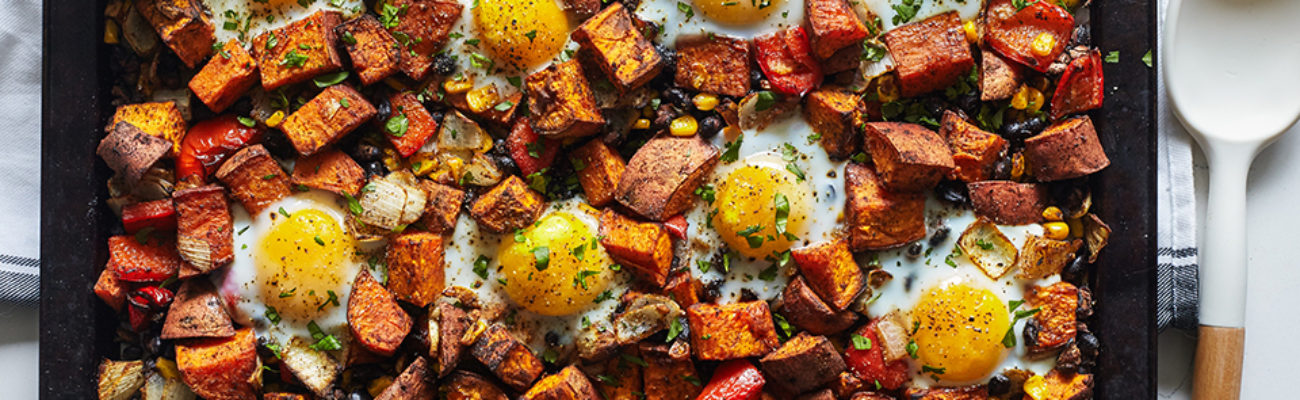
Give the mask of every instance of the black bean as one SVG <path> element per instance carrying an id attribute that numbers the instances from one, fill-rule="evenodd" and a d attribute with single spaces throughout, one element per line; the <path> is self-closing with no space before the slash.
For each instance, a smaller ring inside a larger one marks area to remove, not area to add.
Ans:
<path id="1" fill-rule="evenodd" d="M 992 396 L 996 396 L 1009 393 L 1011 389 L 1011 379 L 1003 374 L 999 373 L 991 377 L 988 383 L 988 394 Z"/>
<path id="2" fill-rule="evenodd" d="M 1077 255 L 1061 272 L 1061 278 L 1066 281 L 1074 283 L 1080 283 L 1085 276 L 1087 266 L 1087 257 L 1082 255 Z"/>
<path id="3" fill-rule="evenodd" d="M 450 76 L 456 72 L 457 64 L 448 53 L 439 53 L 434 56 L 432 70 L 433 73 L 440 76 Z"/>
<path id="4" fill-rule="evenodd" d="M 1081 45 L 1086 45 L 1091 43 L 1091 39 L 1090 24 L 1082 24 L 1077 26 L 1073 32 L 1071 37 L 1070 46 Z"/>
<path id="5" fill-rule="evenodd" d="M 672 49 L 660 43 L 655 43 L 655 48 L 663 58 L 663 66 L 659 74 L 651 81 L 653 85 L 670 86 L 674 80 L 677 63 L 677 53 Z"/>
<path id="6" fill-rule="evenodd" d="M 935 230 L 929 239 L 928 242 L 931 247 L 938 247 L 946 241 L 951 231 L 949 227 L 945 226 L 941 226 Z"/>
<path id="7" fill-rule="evenodd" d="M 1004 138 L 1013 142 L 1020 142 L 1039 133 L 1046 127 L 1046 123 L 1041 118 L 1031 118 L 1021 121 L 1016 121 L 1004 124 L 1000 132 Z"/>
<path id="8" fill-rule="evenodd" d="M 1079 331 L 1075 339 L 1077 346 L 1085 358 L 1095 358 L 1098 354 L 1100 345 L 1098 339 L 1093 333 L 1086 331 Z"/>
<path id="9" fill-rule="evenodd" d="M 995 162 L 991 177 L 994 180 L 1009 180 L 1011 175 L 1012 163 L 1010 157 L 1002 157 Z"/>
<path id="10" fill-rule="evenodd" d="M 919 257 L 922 253 L 923 249 L 923 245 L 919 242 L 914 242 L 909 245 L 907 249 L 906 255 L 910 258 L 915 258 Z"/>
<path id="11" fill-rule="evenodd" d="M 348 393 L 347 400 L 372 400 L 372 398 L 367 390 L 363 388 Z"/>
<path id="12" fill-rule="evenodd" d="M 765 78 L 763 74 L 760 69 L 756 68 L 750 70 L 750 82 L 752 88 L 761 88 L 763 79 Z"/>
<path id="13" fill-rule="evenodd" d="M 740 294 L 740 301 L 754 301 L 759 299 L 758 295 L 753 291 L 747 288 L 742 288 Z"/>
<path id="14" fill-rule="evenodd" d="M 148 354 L 155 355 L 161 354 L 163 350 L 163 346 L 161 338 L 157 336 L 153 336 L 144 341 L 144 348 Z"/>
<path id="15" fill-rule="evenodd" d="M 981 104 L 978 94 L 973 93 L 962 95 L 957 98 L 957 104 L 959 108 L 969 115 L 977 115 Z"/>
<path id="16" fill-rule="evenodd" d="M 545 343 L 551 347 L 555 347 L 559 346 L 559 338 L 560 340 L 559 334 L 553 331 L 548 331 L 544 336 Z"/>
<path id="17" fill-rule="evenodd" d="M 356 161 L 363 162 L 380 161 L 382 157 L 382 151 L 379 147 L 365 143 L 359 143 L 356 147 L 353 155 Z"/>
<path id="18" fill-rule="evenodd" d="M 704 118 L 699 121 L 698 134 L 703 138 L 710 139 L 716 135 L 722 128 L 723 123 L 721 118 L 716 115 L 711 115 Z"/>
<path id="19" fill-rule="evenodd" d="M 955 205 L 962 206 L 969 204 L 969 197 L 967 188 L 964 183 L 956 181 L 944 181 L 937 185 L 934 189 L 939 198 Z"/>
<path id="20" fill-rule="evenodd" d="M 720 290 L 722 282 L 722 280 L 716 280 L 705 284 L 701 300 L 706 303 L 713 302 L 721 296 Z"/>
<path id="21" fill-rule="evenodd" d="M 664 90 L 662 94 L 663 99 L 667 101 L 667 103 L 682 109 L 687 109 L 691 106 L 690 101 L 690 97 L 685 90 L 679 87 L 673 86 Z"/>
<path id="22" fill-rule="evenodd" d="M 1027 347 L 1033 347 L 1037 345 L 1037 338 L 1040 328 L 1035 320 L 1030 320 L 1025 325 L 1023 332 L 1024 345 Z"/>
<path id="23" fill-rule="evenodd" d="M 377 176 L 383 176 L 387 174 L 387 169 L 381 161 L 372 161 L 364 164 L 363 168 L 368 175 Z"/>

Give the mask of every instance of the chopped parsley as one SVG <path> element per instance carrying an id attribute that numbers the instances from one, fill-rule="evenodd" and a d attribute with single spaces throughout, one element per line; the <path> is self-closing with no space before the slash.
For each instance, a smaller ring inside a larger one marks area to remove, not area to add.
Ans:
<path id="1" fill-rule="evenodd" d="M 484 255 L 479 255 L 473 264 L 473 272 L 477 275 L 482 279 L 487 279 L 488 275 L 488 265 L 490 260 Z"/>
<path id="2" fill-rule="evenodd" d="M 549 266 L 550 256 L 550 249 L 546 246 L 540 246 L 532 249 L 531 251 L 535 259 L 535 268 L 539 271 L 545 270 Z"/>
<path id="3" fill-rule="evenodd" d="M 341 71 L 339 72 L 333 73 L 320 76 L 313 79 L 313 81 L 318 88 L 323 88 L 337 84 L 345 80 L 349 74 L 347 71 Z"/>
<path id="4" fill-rule="evenodd" d="M 1143 56 L 1140 60 L 1149 68 L 1153 67 L 1153 55 L 1152 50 L 1149 49 Z"/>
<path id="5" fill-rule="evenodd" d="M 1009 327 L 1002 340 L 1002 344 L 1008 348 L 1016 347 L 1017 342 L 1014 327 L 1020 320 L 1031 317 L 1039 312 L 1042 308 L 1035 308 L 1027 310 L 1016 310 L 1025 302 L 1022 300 L 1014 300 L 1008 302 L 1008 309 L 1013 315 L 1013 319 Z"/>
<path id="6" fill-rule="evenodd" d="M 755 111 L 764 111 L 773 107 L 777 101 L 775 92 L 764 90 L 756 93 Z"/>
<path id="7" fill-rule="evenodd" d="M 264 313 L 264 315 L 268 320 L 271 324 L 276 325 L 281 321 L 281 317 L 275 307 L 271 306 L 268 306 Z"/>
<path id="8" fill-rule="evenodd" d="M 685 13 L 687 23 L 694 16 L 694 12 L 693 8 L 689 5 L 680 1 L 678 1 L 676 6 L 679 12 Z"/>
<path id="9" fill-rule="evenodd" d="M 711 204 L 715 201 L 716 197 L 716 192 L 712 184 L 704 184 L 699 187 L 695 189 L 694 194 L 698 195 L 702 199 Z"/>
<path id="10" fill-rule="evenodd" d="M 250 128 L 255 126 L 256 121 L 251 118 L 243 116 L 238 116 L 237 119 L 240 124 Z"/>
<path id="11" fill-rule="evenodd" d="M 776 326 L 780 329 L 779 332 L 783 334 L 784 337 L 788 338 L 792 336 L 794 332 L 794 329 L 785 317 L 781 313 L 771 312 Z"/>
<path id="12" fill-rule="evenodd" d="M 284 55 L 282 60 L 279 62 L 279 66 L 300 67 L 304 66 L 309 57 L 306 55 L 300 54 L 295 50 L 291 50 Z"/>
<path id="13" fill-rule="evenodd" d="M 855 350 L 870 350 L 872 347 L 872 343 L 871 339 L 861 335 L 855 333 L 851 337 L 852 344 Z"/>
<path id="14" fill-rule="evenodd" d="M 351 32 L 350 31 L 346 31 L 342 34 L 341 38 L 346 44 L 355 45 L 357 42 L 355 38 Z"/>
<path id="15" fill-rule="evenodd" d="M 916 16 L 921 6 L 922 0 L 902 0 L 901 4 L 895 4 L 890 7 L 896 12 L 892 20 L 893 24 L 900 25 L 908 22 Z M 1013 2 L 1018 1 L 1024 1 L 1022 0 L 1013 0 Z"/>
<path id="16" fill-rule="evenodd" d="M 1104 63 L 1114 64 L 1119 62 L 1120 58 L 1120 51 L 1110 51 L 1104 58 Z"/>
<path id="17" fill-rule="evenodd" d="M 342 349 L 342 345 L 334 335 L 326 335 L 314 321 L 310 321 L 308 324 L 308 329 L 316 343 L 309 346 L 312 349 L 320 351 L 330 351 Z"/>
<path id="18" fill-rule="evenodd" d="M 917 354 L 918 348 L 917 343 L 913 340 L 909 340 L 909 341 L 905 348 L 909 356 L 914 359 L 918 358 Z"/>
<path id="19" fill-rule="evenodd" d="M 683 329 L 680 319 L 673 319 L 670 325 L 668 333 L 666 337 L 666 342 L 671 342 L 679 336 Z"/>
<path id="20" fill-rule="evenodd" d="M 581 286 L 585 290 L 589 289 L 588 283 L 586 282 L 586 278 L 600 273 L 600 271 L 588 270 L 581 270 L 574 276 L 573 281 L 573 287 Z"/>
<path id="21" fill-rule="evenodd" d="M 409 127 L 409 122 L 404 113 L 399 113 L 388 120 L 385 124 L 385 129 L 391 136 L 400 138 L 405 135 Z"/>
<path id="22" fill-rule="evenodd" d="M 719 160 L 725 163 L 729 163 L 735 161 L 739 158 L 739 151 L 744 138 L 743 135 L 737 137 L 735 141 L 727 143 L 724 151 L 720 156 Z"/>

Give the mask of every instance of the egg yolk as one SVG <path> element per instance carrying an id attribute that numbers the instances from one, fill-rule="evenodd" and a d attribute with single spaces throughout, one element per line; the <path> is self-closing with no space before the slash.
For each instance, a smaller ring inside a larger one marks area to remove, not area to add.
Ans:
<path id="1" fill-rule="evenodd" d="M 593 300 L 606 289 L 612 277 L 609 258 L 588 226 L 567 212 L 555 212 L 543 217 L 536 223 L 506 241 L 498 256 L 506 278 L 505 291 L 513 301 L 528 310 L 542 315 L 557 316 L 573 314 L 593 304 Z"/>
<path id="2" fill-rule="evenodd" d="M 310 320 L 323 309 L 337 306 L 333 303 L 346 295 L 344 285 L 351 277 L 344 276 L 346 263 L 350 262 L 355 247 L 351 236 L 346 233 L 335 218 L 324 212 L 313 209 L 302 209 L 291 214 L 287 218 L 277 214 L 277 221 L 266 236 L 261 239 L 258 255 L 258 279 L 264 302 L 277 310 L 283 318 L 301 320 Z M 330 292 L 335 294 L 332 302 Z"/>
<path id="3" fill-rule="evenodd" d="M 714 228 L 731 249 L 745 256 L 759 258 L 774 256 L 789 249 L 805 230 L 805 225 L 809 216 L 809 187 L 795 175 L 783 167 L 764 161 L 752 162 L 729 173 L 716 189 L 714 205 L 716 212 L 711 221 Z"/>
<path id="4" fill-rule="evenodd" d="M 950 381 L 968 381 L 981 378 L 993 372 L 1005 355 L 1006 349 L 1001 342 L 1010 325 L 1008 312 L 1002 300 L 987 289 L 973 287 L 960 281 L 948 283 L 925 291 L 912 314 L 914 323 L 919 323 L 919 327 L 913 337 L 917 345 L 917 359 L 939 378 Z"/>
<path id="5" fill-rule="evenodd" d="M 747 24 L 761 21 L 769 17 L 779 6 L 783 0 L 693 0 L 693 4 L 706 16 L 713 20 L 727 24 Z"/>
<path id="6" fill-rule="evenodd" d="M 472 9 L 474 18 L 482 43 L 491 53 L 498 66 L 508 66 L 515 70 L 527 70 L 542 63 L 559 54 L 568 38 L 570 27 L 566 14 L 554 0 L 478 0 L 478 6 Z"/>

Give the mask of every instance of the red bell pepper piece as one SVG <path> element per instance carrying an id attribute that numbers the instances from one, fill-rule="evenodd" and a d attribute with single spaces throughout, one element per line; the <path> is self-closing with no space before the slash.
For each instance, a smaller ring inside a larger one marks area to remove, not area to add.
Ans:
<path id="1" fill-rule="evenodd" d="M 524 176 L 540 171 L 551 166 L 556 156 L 559 147 L 556 142 L 550 139 L 543 139 L 531 129 L 528 118 L 519 118 L 514 124 L 508 137 L 506 145 L 510 155 Z"/>
<path id="2" fill-rule="evenodd" d="M 132 305 L 140 308 L 145 311 L 160 311 L 166 308 L 171 302 L 174 296 L 172 291 L 163 287 L 153 286 L 146 286 L 131 292 L 128 298 Z"/>
<path id="3" fill-rule="evenodd" d="M 759 65 L 775 91 L 788 95 L 801 96 L 822 82 L 823 74 L 820 64 L 812 57 L 809 41 L 802 27 L 794 27 L 770 34 L 756 37 L 754 41 L 756 51 L 755 56 Z"/>
<path id="4" fill-rule="evenodd" d="M 1040 72 L 1045 72 L 1065 48 L 1069 41 L 1074 25 L 1074 18 L 1069 12 L 1050 1 L 1037 1 L 1018 11 L 1011 0 L 993 0 L 988 6 L 986 13 L 987 30 L 984 38 L 991 48 L 1008 59 L 1021 63 Z M 1039 55 L 1032 50 L 1034 41 L 1042 34 L 1046 34 L 1053 38 L 1053 46 L 1047 54 Z"/>
<path id="5" fill-rule="evenodd" d="M 132 330 L 136 332 L 142 332 L 147 329 L 151 321 L 151 313 L 132 304 L 128 308 L 128 319 Z"/>
<path id="6" fill-rule="evenodd" d="M 247 145 L 260 142 L 265 130 L 258 126 L 250 127 L 243 125 L 235 115 L 224 115 L 201 122 L 191 127 L 182 141 L 181 150 L 176 163 L 178 179 L 185 180 L 197 179 L 201 183 L 216 170 L 225 158 Z"/>
<path id="7" fill-rule="evenodd" d="M 399 136 L 395 136 L 391 131 L 385 132 L 387 137 L 402 157 L 409 157 L 417 152 L 438 130 L 438 124 L 419 100 L 417 96 L 409 92 L 401 92 L 392 95 L 389 99 L 393 116 L 401 115 L 407 122 L 407 130 Z"/>
<path id="8" fill-rule="evenodd" d="M 744 359 L 736 359 L 721 364 L 715 371 L 711 379 L 696 400 L 744 400 L 760 398 L 765 381 L 763 374 L 751 363 Z"/>
<path id="9" fill-rule="evenodd" d="M 687 230 L 689 226 L 689 222 L 685 219 L 683 215 L 680 214 L 669 218 L 663 222 L 664 227 L 667 229 L 671 236 L 677 239 L 682 240 L 686 239 L 687 235 Z"/>
<path id="10" fill-rule="evenodd" d="M 904 360 L 896 360 L 887 364 L 884 359 L 883 343 L 879 339 L 875 329 L 878 319 L 860 328 L 855 334 L 864 337 L 870 348 L 860 350 L 853 345 L 847 346 L 845 360 L 850 370 L 862 380 L 872 386 L 878 382 L 882 388 L 891 389 L 898 389 L 908 378 L 908 363 Z"/>
<path id="11" fill-rule="evenodd" d="M 150 227 L 159 232 L 168 232 L 176 230 L 176 217 L 173 203 L 171 199 L 156 200 L 124 206 L 122 210 L 122 218 L 124 227 L 128 233 L 134 233 L 146 227 Z"/>
<path id="12" fill-rule="evenodd" d="M 136 237 L 123 235 L 110 237 L 108 242 L 110 254 L 108 268 L 113 268 L 119 280 L 129 282 L 159 282 L 176 275 L 183 261 L 180 257 L 174 242 L 157 238 L 149 239 L 142 243 Z"/>
<path id="13" fill-rule="evenodd" d="M 1086 56 L 1075 59 L 1068 65 L 1059 82 L 1051 101 L 1051 118 L 1055 120 L 1069 115 L 1083 112 L 1101 107 L 1104 100 L 1104 78 L 1100 51 L 1094 49 Z"/>

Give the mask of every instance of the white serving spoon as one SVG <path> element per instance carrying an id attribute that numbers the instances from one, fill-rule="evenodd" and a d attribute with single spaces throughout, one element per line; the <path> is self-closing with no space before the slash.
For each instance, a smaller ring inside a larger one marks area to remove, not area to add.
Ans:
<path id="1" fill-rule="evenodd" d="M 1243 352 L 1247 265 L 1245 219 L 1247 173 L 1255 155 L 1292 126 L 1300 115 L 1300 36 L 1291 32 L 1300 21 L 1300 0 L 1170 0 L 1162 60 L 1169 97 L 1178 118 L 1198 142 L 1210 165 L 1209 190 L 1204 240 L 1200 253 L 1199 339 L 1195 361 L 1193 395 L 1195 399 L 1239 399 Z"/>

